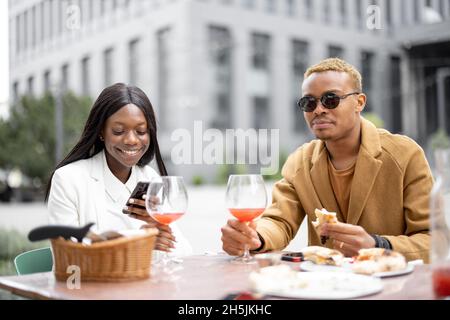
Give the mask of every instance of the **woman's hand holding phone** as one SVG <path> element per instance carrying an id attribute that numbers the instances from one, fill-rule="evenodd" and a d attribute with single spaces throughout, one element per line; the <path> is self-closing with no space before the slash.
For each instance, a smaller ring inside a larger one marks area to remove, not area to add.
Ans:
<path id="1" fill-rule="evenodd" d="M 132 218 L 140 220 L 147 223 L 141 227 L 144 228 L 157 228 L 159 231 L 156 241 L 155 248 L 157 250 L 169 252 L 174 248 L 174 243 L 176 240 L 171 230 L 170 226 L 162 224 L 154 220 L 148 213 L 145 206 L 145 200 L 133 198 L 130 198 L 127 203 L 127 206 L 124 207 L 123 212 L 127 214 Z"/>

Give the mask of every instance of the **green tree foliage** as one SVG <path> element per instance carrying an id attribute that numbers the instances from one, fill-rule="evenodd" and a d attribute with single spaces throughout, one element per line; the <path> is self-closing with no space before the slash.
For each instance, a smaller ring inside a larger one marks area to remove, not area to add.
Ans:
<path id="1" fill-rule="evenodd" d="M 384 122 L 383 120 L 377 113 L 373 112 L 363 112 L 362 115 L 365 119 L 370 121 L 371 122 L 378 128 L 384 128 Z"/>
<path id="2" fill-rule="evenodd" d="M 23 97 L 20 103 L 12 108 L 9 119 L 0 121 L 0 144 L 2 151 L 0 155 L 0 168 L 8 169 L 19 168 L 27 177 L 39 179 L 41 183 L 45 184 L 55 166 L 55 110 L 55 100 L 52 95 L 48 94 L 40 98 Z M 90 109 L 91 103 L 90 99 L 85 97 L 77 97 L 71 93 L 66 93 L 63 98 L 64 126 L 64 152 L 67 153 L 74 145 L 79 138 Z"/>
<path id="3" fill-rule="evenodd" d="M 430 146 L 433 151 L 434 151 L 438 149 L 446 149 L 450 148 L 450 138 L 447 134 L 444 129 L 439 129 L 439 130 L 432 134 L 430 138 Z"/>
<path id="4" fill-rule="evenodd" d="M 49 240 L 31 243 L 24 234 L 20 233 L 19 231 L 0 228 L 0 243 L 2 244 L 0 247 L 0 276 L 7 275 L 15 275 L 15 269 L 13 263 L 14 258 L 21 253 L 38 248 L 49 247 L 50 243 Z"/>

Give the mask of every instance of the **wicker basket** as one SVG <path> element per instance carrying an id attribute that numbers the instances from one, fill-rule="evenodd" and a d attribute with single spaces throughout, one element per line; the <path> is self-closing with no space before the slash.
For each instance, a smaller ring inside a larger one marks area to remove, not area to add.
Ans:
<path id="1" fill-rule="evenodd" d="M 54 272 L 57 280 L 64 281 L 73 274 L 67 271 L 69 266 L 78 266 L 80 270 L 81 281 L 95 281 L 112 282 L 145 279 L 150 277 L 151 258 L 158 230 L 154 228 L 152 229 L 146 229 L 145 235 L 126 237 L 116 239 L 87 245 L 81 243 L 77 243 L 60 238 L 51 240 L 54 262 Z"/>

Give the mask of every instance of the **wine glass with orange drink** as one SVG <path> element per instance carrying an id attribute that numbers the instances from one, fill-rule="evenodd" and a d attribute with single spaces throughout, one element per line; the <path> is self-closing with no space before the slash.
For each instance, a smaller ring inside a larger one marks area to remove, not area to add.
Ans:
<path id="1" fill-rule="evenodd" d="M 188 199 L 187 191 L 182 177 L 171 176 L 154 177 L 150 182 L 145 199 L 146 208 L 151 217 L 158 222 L 165 225 L 168 225 L 182 217 L 185 213 L 187 211 Z M 161 252 L 162 257 L 156 264 L 156 266 L 161 267 L 165 273 L 171 273 L 172 259 L 168 256 L 167 252 Z"/>
<path id="2" fill-rule="evenodd" d="M 232 215 L 240 221 L 248 224 L 261 216 L 266 207 L 267 201 L 267 195 L 264 181 L 261 175 L 249 175 L 230 175 L 229 177 L 226 194 L 226 206 Z M 233 262 L 249 264 L 250 263 L 255 263 L 256 261 L 250 254 L 248 246 L 246 245 L 243 256 L 234 259 Z"/>

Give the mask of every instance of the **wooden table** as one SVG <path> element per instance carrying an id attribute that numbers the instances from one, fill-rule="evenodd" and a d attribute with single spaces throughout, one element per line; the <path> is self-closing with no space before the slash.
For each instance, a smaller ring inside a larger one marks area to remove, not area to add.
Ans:
<path id="1" fill-rule="evenodd" d="M 121 283 L 109 283 L 81 282 L 81 289 L 68 289 L 65 282 L 56 281 L 52 272 L 18 276 L 0 277 L 0 287 L 14 294 L 33 299 L 94 299 L 98 300 L 107 299 L 130 299 L 139 300 L 143 299 L 156 300 L 213 300 L 222 299 L 229 294 L 248 290 L 248 275 L 252 270 L 256 270 L 257 266 L 253 265 L 238 265 L 228 262 L 232 258 L 226 255 L 193 256 L 184 258 L 183 268 L 176 272 L 178 280 L 174 282 L 158 281 L 156 277 L 146 280 Z M 383 279 L 384 290 L 378 294 L 366 297 L 363 299 L 434 299 L 431 282 L 431 271 L 428 265 L 417 266 L 412 274 Z"/>

